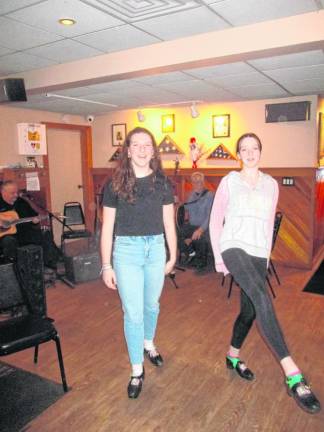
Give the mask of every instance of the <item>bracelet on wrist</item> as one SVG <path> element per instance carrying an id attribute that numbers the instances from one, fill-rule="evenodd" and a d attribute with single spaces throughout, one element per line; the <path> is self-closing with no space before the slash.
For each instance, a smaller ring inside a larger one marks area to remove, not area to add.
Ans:
<path id="1" fill-rule="evenodd" d="M 112 265 L 107 263 L 105 264 L 103 264 L 101 268 L 100 274 L 104 273 L 103 272 L 103 271 L 113 269 Z"/>

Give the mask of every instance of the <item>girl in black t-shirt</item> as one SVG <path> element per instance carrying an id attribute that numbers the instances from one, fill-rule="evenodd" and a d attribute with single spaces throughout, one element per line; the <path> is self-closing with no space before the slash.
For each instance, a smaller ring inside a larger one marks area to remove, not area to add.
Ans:
<path id="1" fill-rule="evenodd" d="M 128 134 L 124 143 L 119 161 L 119 165 L 114 174 L 112 181 L 105 186 L 103 202 L 103 221 L 101 241 L 102 265 L 103 282 L 111 289 L 118 289 L 124 313 L 124 330 L 132 371 L 127 390 L 129 398 L 137 398 L 141 391 L 145 373 L 143 365 L 144 355 L 156 366 L 162 366 L 164 360 L 153 344 L 159 312 L 159 301 L 164 281 L 164 275 L 171 271 L 176 261 L 176 235 L 174 219 L 173 194 L 171 185 L 163 173 L 155 139 L 147 129 L 137 127 Z M 169 248 L 169 258 L 166 262 L 165 241 L 164 232 Z"/>

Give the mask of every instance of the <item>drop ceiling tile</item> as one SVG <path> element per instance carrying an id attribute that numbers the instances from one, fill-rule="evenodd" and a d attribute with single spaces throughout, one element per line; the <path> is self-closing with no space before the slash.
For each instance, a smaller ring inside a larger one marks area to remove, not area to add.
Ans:
<path id="1" fill-rule="evenodd" d="M 55 64 L 53 61 L 46 59 L 39 58 L 22 52 L 16 52 L 16 53 L 5 55 L 0 58 L 0 75 L 5 75 L 25 71 L 41 68 Z"/>
<path id="2" fill-rule="evenodd" d="M 60 63 L 73 61 L 84 58 L 89 58 L 103 53 L 100 51 L 82 44 L 76 41 L 68 39 L 65 39 L 60 41 L 38 47 L 32 48 L 25 51 L 27 53 L 49 59 Z"/>
<path id="3" fill-rule="evenodd" d="M 155 75 L 143 77 L 141 78 L 136 78 L 135 81 L 143 83 L 147 85 L 155 86 L 171 82 L 184 81 L 192 79 L 194 79 L 185 73 L 176 71 L 177 72 L 172 72 Z"/>
<path id="4" fill-rule="evenodd" d="M 324 64 L 324 54 L 322 50 L 314 50 L 310 51 L 290 54 L 286 55 L 275 56 L 267 58 L 262 58 L 254 60 L 249 60 L 249 64 L 251 64 L 258 69 L 264 71 L 274 69 L 287 68 L 299 66 L 306 66 L 320 64 Z"/>
<path id="5" fill-rule="evenodd" d="M 113 52 L 152 44 L 160 41 L 159 39 L 144 32 L 130 25 L 123 25 L 108 29 L 76 37 L 74 39 L 97 49 L 99 49 L 105 52 Z"/>
<path id="6" fill-rule="evenodd" d="M 270 84 L 253 85 L 242 87 L 236 87 L 231 89 L 232 93 L 245 98 L 246 99 L 262 99 L 289 96 L 289 93 L 287 92 L 279 86 L 274 83 Z"/>
<path id="7" fill-rule="evenodd" d="M 0 35 L 1 45 L 13 49 L 18 50 L 22 50 L 59 40 L 62 37 L 32 27 L 29 25 L 25 25 L 16 21 L 2 17 L 0 17 Z"/>
<path id="8" fill-rule="evenodd" d="M 114 94 L 108 93 L 110 94 L 102 93 L 93 93 L 95 94 L 90 94 L 82 96 L 82 98 L 97 102 L 100 102 L 114 105 L 118 106 L 117 107 L 113 109 L 120 109 L 121 106 L 129 105 L 130 107 L 134 106 L 138 106 L 141 104 L 140 103 L 139 99 L 134 96 L 128 96 L 126 99 L 125 95 L 121 94 Z M 104 109 L 104 107 L 101 108 Z"/>
<path id="9" fill-rule="evenodd" d="M 324 76 L 322 77 L 305 80 L 291 81 L 285 83 L 285 88 L 286 88 L 292 93 L 297 95 L 304 94 L 318 94 L 324 92 Z"/>
<path id="10" fill-rule="evenodd" d="M 75 88 L 72 88 L 64 90 L 56 90 L 51 93 L 63 95 L 65 96 L 80 97 L 82 98 L 84 96 L 90 94 L 90 91 L 91 92 L 89 87 L 79 87 Z"/>
<path id="11" fill-rule="evenodd" d="M 37 28 L 42 28 L 59 35 L 71 37 L 123 24 L 123 22 L 101 11 L 78 0 L 48 0 L 39 4 L 33 5 L 7 15 L 7 16 L 24 23 L 35 26 Z M 58 20 L 65 17 L 76 19 L 76 24 L 71 26 L 64 26 L 58 23 Z"/>
<path id="12" fill-rule="evenodd" d="M 20 9 L 25 8 L 23 7 L 29 6 L 33 4 L 40 3 L 40 0 L 13 0 L 7 1 L 9 0 L 4 0 L 0 2 L 0 15 Z"/>
<path id="13" fill-rule="evenodd" d="M 246 74 L 230 75 L 221 77 L 209 78 L 208 81 L 226 89 L 229 89 L 233 87 L 241 87 L 247 85 L 251 85 L 261 83 L 271 83 L 271 80 L 260 73 L 256 72 Z"/>
<path id="14" fill-rule="evenodd" d="M 232 0 L 227 0 L 222 2 L 218 2 L 210 4 L 210 7 L 222 17 L 235 26 L 239 26 L 253 23 L 286 17 L 318 10 L 314 0 L 270 0 L 246 0 L 242 1 Z"/>
<path id="15" fill-rule="evenodd" d="M 103 93 L 126 96 L 135 93 L 133 92 L 139 93 L 146 90 L 149 87 L 141 83 L 138 83 L 132 80 L 119 80 L 121 81 L 116 81 L 99 84 L 96 84 L 91 86 L 87 86 L 91 92 L 88 94 Z"/>
<path id="16" fill-rule="evenodd" d="M 189 81 L 177 82 L 164 84 L 157 87 L 163 88 L 169 91 L 183 96 L 185 100 L 201 100 L 206 98 L 212 95 L 228 95 L 228 92 L 226 90 L 218 88 L 217 86 L 210 84 L 204 81 L 194 80 Z"/>
<path id="17" fill-rule="evenodd" d="M 237 62 L 233 63 L 201 68 L 189 69 L 185 72 L 197 78 L 207 79 L 213 77 L 215 77 L 239 74 L 245 74 L 250 73 L 256 71 L 252 67 L 247 64 L 243 62 Z"/>
<path id="18" fill-rule="evenodd" d="M 169 40 L 182 37 L 194 35 L 199 33 L 220 30 L 230 27 L 227 23 L 205 7 L 199 7 L 187 11 L 174 13 L 169 15 L 157 17 L 141 21 L 136 22 L 136 26 L 163 40 Z"/>
<path id="19" fill-rule="evenodd" d="M 320 78 L 324 76 L 324 64 L 319 64 L 321 65 L 305 66 L 303 67 L 287 68 L 272 70 L 268 70 L 264 72 L 267 75 L 274 79 L 278 82 L 281 83 L 292 81 L 302 80 L 307 79 Z"/>
<path id="20" fill-rule="evenodd" d="M 2 56 L 6 54 L 12 53 L 15 51 L 1 46 L 0 47 L 0 56 Z"/>

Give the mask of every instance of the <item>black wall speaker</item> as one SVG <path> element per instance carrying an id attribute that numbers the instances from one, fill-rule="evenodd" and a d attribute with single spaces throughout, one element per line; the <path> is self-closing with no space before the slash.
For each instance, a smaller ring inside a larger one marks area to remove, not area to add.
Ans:
<path id="1" fill-rule="evenodd" d="M 14 265 L 11 262 L 6 264 L 1 264 L 0 267 L 0 310 L 6 310 L 6 308 L 13 305 L 13 304 L 18 305 L 23 303 L 22 293 L 20 287 L 18 280 L 16 276 Z"/>
<path id="2" fill-rule="evenodd" d="M 280 122 L 299 121 L 303 121 L 310 120 L 310 115 L 311 101 L 302 101 L 298 102 L 285 103 L 271 104 L 265 104 L 265 123 Z"/>
<path id="3" fill-rule="evenodd" d="M 13 79 L 4 79 L 0 80 L 0 102 L 8 102 L 27 101 L 26 93 L 25 89 L 24 80 L 22 79 Z"/>
<path id="4" fill-rule="evenodd" d="M 65 264 L 66 278 L 72 282 L 75 283 L 85 282 L 97 279 L 100 275 L 101 263 L 100 257 L 98 252 L 91 252 L 83 254 L 76 256 L 65 256 L 64 260 Z"/>

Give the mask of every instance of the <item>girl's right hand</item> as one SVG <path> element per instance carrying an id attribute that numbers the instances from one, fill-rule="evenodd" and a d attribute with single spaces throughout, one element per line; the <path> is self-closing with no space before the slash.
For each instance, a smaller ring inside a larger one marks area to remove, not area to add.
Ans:
<path id="1" fill-rule="evenodd" d="M 103 280 L 106 286 L 111 289 L 116 290 L 117 290 L 117 282 L 115 273 L 113 269 L 112 268 L 110 269 L 103 270 L 102 277 Z"/>
<path id="2" fill-rule="evenodd" d="M 224 263 L 220 263 L 215 265 L 216 269 L 216 272 L 219 272 L 224 274 L 225 277 L 226 275 L 230 273 L 229 272 Z"/>

